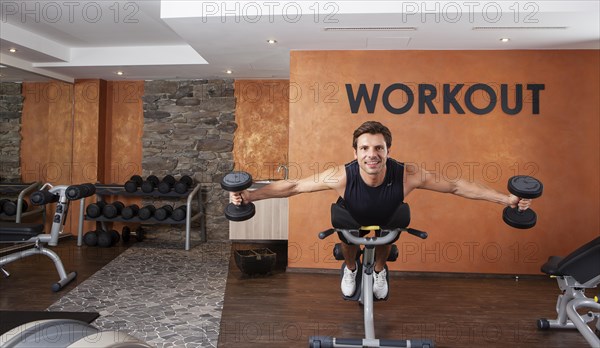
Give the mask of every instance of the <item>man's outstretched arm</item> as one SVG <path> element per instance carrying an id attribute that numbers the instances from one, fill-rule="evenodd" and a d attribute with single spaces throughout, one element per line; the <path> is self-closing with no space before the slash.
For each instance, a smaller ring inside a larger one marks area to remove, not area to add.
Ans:
<path id="1" fill-rule="evenodd" d="M 523 199 L 512 194 L 506 194 L 499 192 L 480 183 L 471 182 L 461 179 L 450 181 L 442 178 L 438 175 L 433 174 L 415 166 L 407 166 L 407 175 L 406 179 L 409 192 L 413 189 L 425 189 L 443 193 L 449 193 L 470 199 L 480 200 L 484 200 L 508 206 L 515 207 L 518 205 L 521 210 L 528 209 L 531 204 L 531 199 Z"/>
<path id="2" fill-rule="evenodd" d="M 316 176 L 311 176 L 296 180 L 281 180 L 275 181 L 261 188 L 252 191 L 246 190 L 239 192 L 230 192 L 230 198 L 231 202 L 237 205 L 242 204 L 242 200 L 246 204 L 256 201 L 265 199 L 290 197 L 302 193 L 314 192 L 332 189 L 341 192 L 345 186 L 345 166 L 339 166 L 330 168 Z"/>

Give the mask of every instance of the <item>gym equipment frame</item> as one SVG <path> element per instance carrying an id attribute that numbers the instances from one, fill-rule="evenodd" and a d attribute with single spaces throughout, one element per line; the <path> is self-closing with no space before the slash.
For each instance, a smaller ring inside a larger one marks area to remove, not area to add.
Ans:
<path id="1" fill-rule="evenodd" d="M 403 231 L 423 239 L 427 239 L 427 233 L 422 231 L 409 228 L 397 228 L 389 230 L 382 229 L 378 226 L 370 226 L 357 229 L 343 229 L 335 228 L 319 233 L 319 238 L 322 239 L 326 238 L 337 231 L 341 232 L 348 242 L 351 244 L 362 246 L 362 273 L 356 276 L 361 276 L 361 288 L 357 288 L 358 301 L 363 304 L 364 318 L 365 337 L 361 339 L 343 338 L 337 338 L 329 336 L 313 336 L 309 338 L 309 347 L 314 348 L 335 348 L 342 347 L 346 348 L 361 347 L 412 347 L 433 348 L 435 345 L 432 340 L 424 339 L 401 340 L 383 339 L 379 339 L 375 338 L 373 303 L 373 275 L 375 263 L 375 246 L 389 244 L 395 241 Z M 382 236 L 368 237 L 359 237 L 360 231 L 369 231 L 372 230 L 380 230 Z M 388 260 L 396 260 L 398 253 L 397 246 L 392 252 Z M 334 254 L 337 260 L 344 257 L 334 250 Z"/>
<path id="2" fill-rule="evenodd" d="M 40 205 L 56 202 L 56 211 L 53 216 L 52 221 L 52 225 L 50 234 L 43 234 L 44 224 L 3 222 L 0 223 L 0 243 L 33 243 L 33 248 L 15 252 L 7 255 L 0 258 L 0 270 L 7 278 L 11 274 L 5 270 L 4 266 L 15 261 L 34 255 L 44 255 L 48 257 L 53 261 L 60 278 L 59 281 L 52 285 L 52 291 L 57 292 L 76 277 L 76 272 L 71 272 L 67 274 L 60 258 L 55 252 L 44 247 L 44 243 L 50 246 L 57 246 L 60 236 L 62 235 L 70 201 L 67 199 L 66 192 L 70 186 L 53 186 L 47 182 L 37 193 L 41 193 L 40 198 L 52 197 L 51 202 L 40 201 Z M 84 196 L 80 201 L 80 205 L 84 206 Z M 36 200 L 32 199 L 32 203 Z"/>
<path id="3" fill-rule="evenodd" d="M 161 221 L 151 218 L 147 220 L 142 220 L 136 217 L 129 219 L 124 219 L 119 216 L 111 219 L 101 216 L 93 218 L 85 216 L 85 210 L 81 209 L 79 218 L 80 220 L 77 246 L 83 246 L 83 226 L 82 222 L 84 218 L 87 220 L 95 220 L 101 223 L 104 230 L 110 230 L 105 226 L 105 222 L 117 222 L 151 224 L 185 224 L 185 250 L 189 252 L 191 245 L 191 222 L 199 219 L 205 217 L 204 208 L 202 203 L 201 184 L 197 184 L 195 187 L 191 187 L 187 192 L 179 193 L 172 191 L 165 193 L 161 193 L 155 190 L 148 193 L 138 190 L 134 192 L 130 192 L 126 191 L 123 185 L 104 185 L 96 184 L 96 193 L 98 201 L 104 200 L 106 196 L 116 195 L 129 196 L 163 197 L 170 198 L 186 198 L 186 219 L 179 221 L 168 218 Z M 207 240 L 205 223 L 201 223 L 200 230 L 200 242 L 206 242 Z M 192 215 L 192 203 L 195 197 L 198 205 L 198 212 Z"/>
<path id="4" fill-rule="evenodd" d="M 597 296 L 593 299 L 585 296 L 585 290 L 597 287 L 600 282 L 600 237 L 597 237 L 563 258 L 558 256 L 550 256 L 547 262 L 542 266 L 541 271 L 556 279 L 562 294 L 558 296 L 556 310 L 558 315 L 557 319 L 550 320 L 544 318 L 537 320 L 537 326 L 539 330 L 558 329 L 577 329 L 590 345 L 592 347 L 600 347 L 600 304 Z M 578 313 L 579 308 L 586 308 L 594 310 L 583 315 Z M 594 333 L 588 324 L 596 319 L 596 333 Z"/>

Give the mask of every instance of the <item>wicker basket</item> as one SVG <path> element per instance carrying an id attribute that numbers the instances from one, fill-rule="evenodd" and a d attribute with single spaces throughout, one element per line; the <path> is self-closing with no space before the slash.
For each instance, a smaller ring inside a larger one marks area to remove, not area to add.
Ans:
<path id="1" fill-rule="evenodd" d="M 273 269 L 276 262 L 276 254 L 267 248 L 261 248 L 263 249 L 235 250 L 235 263 L 242 273 L 249 275 L 262 274 L 269 274 Z"/>

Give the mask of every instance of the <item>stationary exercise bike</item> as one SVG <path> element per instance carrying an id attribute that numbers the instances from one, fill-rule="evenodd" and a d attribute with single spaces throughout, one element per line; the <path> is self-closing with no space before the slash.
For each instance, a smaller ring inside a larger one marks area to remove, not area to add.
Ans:
<path id="1" fill-rule="evenodd" d="M 309 341 L 309 348 L 364 347 L 412 347 L 431 348 L 435 346 L 433 341 L 428 339 L 395 340 L 391 339 L 375 339 L 373 303 L 373 275 L 375 263 L 375 246 L 393 243 L 403 231 L 423 239 L 427 238 L 427 233 L 406 227 L 411 219 L 408 204 L 402 204 L 394 215 L 397 218 L 383 226 L 374 226 L 362 227 L 352 218 L 347 210 L 339 202 L 332 205 L 331 212 L 333 228 L 318 234 L 320 239 L 326 238 L 335 232 L 340 232 L 349 243 L 361 246 L 362 262 L 357 262 L 359 269 L 356 280 L 357 288 L 355 294 L 350 297 L 343 297 L 347 300 L 359 301 L 363 305 L 365 334 L 365 338 L 337 338 L 329 336 L 310 336 Z M 334 249 L 334 255 L 337 260 L 344 260 L 341 250 L 341 246 L 338 242 Z M 398 256 L 398 248 L 394 244 L 387 261 L 395 261 Z M 379 230 L 378 236 L 372 237 L 361 236 L 363 231 Z"/>

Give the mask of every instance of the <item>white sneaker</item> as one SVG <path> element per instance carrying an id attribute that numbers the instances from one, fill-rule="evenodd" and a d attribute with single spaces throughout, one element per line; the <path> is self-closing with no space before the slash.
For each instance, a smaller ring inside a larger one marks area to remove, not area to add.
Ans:
<path id="1" fill-rule="evenodd" d="M 380 273 L 374 272 L 374 276 L 373 293 L 377 299 L 385 299 L 387 296 L 388 292 L 387 273 L 386 269 L 383 269 Z"/>
<path id="2" fill-rule="evenodd" d="M 356 278 L 358 267 L 356 267 L 354 271 L 349 270 L 345 265 L 344 270 L 344 274 L 341 283 L 341 289 L 344 296 L 348 297 L 352 296 L 355 292 L 356 288 Z"/>

